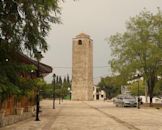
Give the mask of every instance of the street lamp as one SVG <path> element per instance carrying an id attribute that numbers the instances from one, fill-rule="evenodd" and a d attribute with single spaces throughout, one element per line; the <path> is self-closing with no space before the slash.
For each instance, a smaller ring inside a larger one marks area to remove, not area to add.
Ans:
<path id="1" fill-rule="evenodd" d="M 140 75 L 139 74 L 137 75 L 138 79 L 138 97 L 137 108 L 140 109 L 140 102 L 139 89 L 139 83 Z"/>
<path id="2" fill-rule="evenodd" d="M 55 79 L 56 75 L 54 73 L 53 75 L 53 109 L 55 109 Z"/>
<path id="3" fill-rule="evenodd" d="M 69 94 L 70 97 L 70 101 L 71 99 L 71 88 L 69 86 L 68 89 L 70 96 Z"/>
<path id="4" fill-rule="evenodd" d="M 65 86 L 61 85 L 61 93 L 62 103 L 63 101 L 64 95 L 63 91 L 64 87 Z"/>
<path id="5" fill-rule="evenodd" d="M 39 85 L 37 89 L 36 100 L 36 117 L 35 121 L 40 121 L 39 118 L 39 112 L 40 104 L 39 93 L 40 89 L 39 91 Z M 42 57 L 42 55 L 40 51 L 39 51 L 35 54 L 35 58 L 37 59 L 37 78 L 41 77 L 40 76 L 40 71 L 39 73 L 40 69 L 40 61 Z"/>

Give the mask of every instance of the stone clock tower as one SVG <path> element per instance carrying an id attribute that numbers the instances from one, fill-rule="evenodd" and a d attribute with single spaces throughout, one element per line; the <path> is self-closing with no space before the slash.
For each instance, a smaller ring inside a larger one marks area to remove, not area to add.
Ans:
<path id="1" fill-rule="evenodd" d="M 93 42 L 89 35 L 82 33 L 73 38 L 72 59 L 72 100 L 84 101 L 93 100 Z"/>

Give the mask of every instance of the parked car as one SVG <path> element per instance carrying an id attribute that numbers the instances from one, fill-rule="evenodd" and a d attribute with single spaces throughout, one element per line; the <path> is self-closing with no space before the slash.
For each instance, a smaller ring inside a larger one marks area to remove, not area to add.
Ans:
<path id="1" fill-rule="evenodd" d="M 114 101 L 113 101 L 117 108 L 118 107 L 136 107 L 137 106 L 137 102 L 135 97 L 127 94 L 121 94 L 117 96 Z"/>

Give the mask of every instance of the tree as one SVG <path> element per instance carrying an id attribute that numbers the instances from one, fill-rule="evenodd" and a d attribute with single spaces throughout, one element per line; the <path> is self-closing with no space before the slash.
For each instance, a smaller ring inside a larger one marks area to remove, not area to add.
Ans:
<path id="1" fill-rule="evenodd" d="M 60 9 L 58 5 L 59 0 L 38 0 L 40 1 L 34 0 L 30 0 L 26 1 L 22 0 L 13 0 L 15 1 L 9 0 L 0 0 L 0 33 L 0 47 L 1 49 L 14 50 L 24 50 L 29 51 L 32 53 L 30 54 L 35 53 L 38 49 L 45 52 L 47 49 L 47 43 L 45 39 L 47 35 L 50 28 L 50 23 L 59 23 L 60 21 L 59 17 L 56 15 L 60 14 Z"/>
<path id="2" fill-rule="evenodd" d="M 11 88 L 7 85 L 18 86 L 19 86 L 19 75 L 20 69 L 22 72 L 23 65 L 20 65 L 16 56 L 16 54 L 20 52 L 30 54 L 30 56 L 35 56 L 39 50 L 40 51 L 46 52 L 48 48 L 48 46 L 45 38 L 46 38 L 50 29 L 50 24 L 53 23 L 60 23 L 60 19 L 59 17 L 60 13 L 60 9 L 58 4 L 60 0 L 0 0 L 0 73 L 0 90 L 4 86 L 8 88 Z"/>
<path id="3" fill-rule="evenodd" d="M 112 54 L 113 58 L 108 62 L 111 64 L 112 68 L 113 71 L 121 75 L 125 75 L 123 77 L 127 79 L 131 79 L 133 77 L 137 74 L 137 72 L 144 77 L 144 79 L 147 83 L 148 89 L 148 93 L 150 97 L 150 106 L 152 102 L 154 88 L 157 81 L 157 75 L 161 75 L 162 69 L 162 12 L 158 8 L 158 13 L 154 14 L 148 11 L 144 10 L 138 15 L 134 17 L 130 18 L 126 25 L 126 32 L 122 33 L 117 33 L 116 35 L 112 35 L 109 39 L 109 43 L 112 49 Z"/>
<path id="4" fill-rule="evenodd" d="M 156 83 L 154 90 L 154 95 L 156 96 L 160 96 L 161 98 L 162 94 L 162 79 L 158 79 L 158 81 Z"/>
<path id="5" fill-rule="evenodd" d="M 43 98 L 52 98 L 53 92 L 53 84 L 45 84 L 45 86 L 43 88 L 43 96 L 42 94 Z"/>
<path id="6" fill-rule="evenodd" d="M 128 88 L 131 94 L 135 96 L 138 96 L 138 84 L 139 86 L 139 95 L 144 95 L 145 91 L 145 85 L 143 81 L 141 80 L 134 82 L 128 85 Z M 139 85 L 138 83 L 139 81 Z"/>
<path id="7" fill-rule="evenodd" d="M 43 94 L 44 98 L 52 98 L 53 91 L 53 87 L 55 87 L 55 96 L 58 98 L 62 97 L 62 99 L 66 97 L 69 93 L 68 88 L 71 88 L 71 85 L 69 81 L 68 83 L 69 77 L 67 76 L 68 77 L 64 77 L 63 81 L 60 75 L 59 77 L 58 74 L 54 80 L 53 80 L 51 84 L 46 84 L 43 88 L 44 93 Z M 53 86 L 54 85 L 56 86 Z"/>
<path id="8" fill-rule="evenodd" d="M 67 79 L 66 77 L 68 83 L 70 84 L 70 80 L 69 75 L 67 75 Z"/>
<path id="9" fill-rule="evenodd" d="M 106 98 L 111 99 L 113 97 L 114 97 L 120 93 L 120 85 L 117 79 L 118 77 L 117 76 L 111 77 L 107 76 L 109 77 L 101 78 L 101 80 L 98 84 L 97 86 L 98 86 L 100 90 L 104 90 L 106 93 Z"/>
<path id="10" fill-rule="evenodd" d="M 63 89 L 62 87 L 63 91 L 63 96 L 64 98 L 67 96 L 70 96 L 71 92 L 71 85 L 69 77 L 69 76 L 68 74 L 65 78 L 64 76 Z M 68 98 L 70 97 L 67 97 Z"/>

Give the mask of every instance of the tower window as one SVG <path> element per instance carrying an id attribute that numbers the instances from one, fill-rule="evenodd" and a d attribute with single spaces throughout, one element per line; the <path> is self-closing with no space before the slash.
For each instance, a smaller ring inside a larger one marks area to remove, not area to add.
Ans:
<path id="1" fill-rule="evenodd" d="M 79 40 L 78 43 L 78 45 L 82 45 L 82 40 Z"/>

